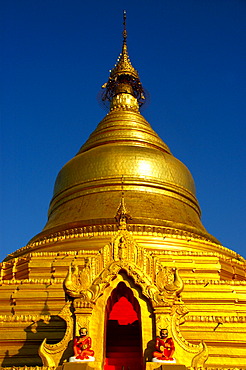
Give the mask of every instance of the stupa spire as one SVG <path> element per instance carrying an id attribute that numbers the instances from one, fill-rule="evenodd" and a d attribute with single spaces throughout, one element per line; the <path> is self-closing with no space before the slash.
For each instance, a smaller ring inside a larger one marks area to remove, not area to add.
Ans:
<path id="1" fill-rule="evenodd" d="M 123 42 L 126 43 L 127 36 L 126 23 L 126 10 L 124 10 L 123 13 L 123 28 L 124 26 L 123 33 Z"/>
<path id="2" fill-rule="evenodd" d="M 121 75 L 128 74 L 135 78 L 139 78 L 138 71 L 132 66 L 128 52 L 127 43 L 127 39 L 126 18 L 126 12 L 124 9 L 123 16 L 123 33 L 122 31 L 123 38 L 122 51 L 120 54 L 114 67 L 110 72 L 110 77 L 113 78 L 117 75 Z"/>
<path id="3" fill-rule="evenodd" d="M 128 52 L 127 43 L 126 16 L 126 12 L 124 9 L 123 16 L 123 38 L 122 51 L 120 54 L 114 67 L 110 72 L 109 81 L 102 86 L 105 90 L 102 96 L 102 101 L 110 101 L 110 110 L 116 110 L 114 109 L 123 110 L 129 110 L 138 111 L 144 102 L 145 98 L 144 91 L 141 83 L 139 77 L 138 71 L 132 66 Z"/>

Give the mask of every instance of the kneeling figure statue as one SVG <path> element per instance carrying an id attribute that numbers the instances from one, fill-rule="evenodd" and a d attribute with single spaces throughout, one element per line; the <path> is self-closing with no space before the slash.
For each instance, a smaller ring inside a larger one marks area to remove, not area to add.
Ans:
<path id="1" fill-rule="evenodd" d="M 87 329 L 85 328 L 80 328 L 79 333 L 80 335 L 75 337 L 74 339 L 74 343 L 73 347 L 74 351 L 74 361 L 84 360 L 85 361 L 94 361 L 94 352 L 91 348 L 91 343 L 92 343 L 91 339 L 88 335 Z"/>
<path id="2" fill-rule="evenodd" d="M 161 329 L 160 332 L 160 337 L 156 337 L 155 349 L 156 349 L 153 353 L 153 357 L 152 361 L 155 362 L 169 361 L 176 362 L 174 358 L 173 359 L 173 354 L 175 350 L 175 348 L 173 340 L 170 336 L 168 339 L 168 330 L 166 329 Z"/>

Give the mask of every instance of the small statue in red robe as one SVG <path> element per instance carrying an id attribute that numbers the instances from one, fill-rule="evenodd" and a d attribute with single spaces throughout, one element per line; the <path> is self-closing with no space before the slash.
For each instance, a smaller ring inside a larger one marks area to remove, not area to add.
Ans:
<path id="1" fill-rule="evenodd" d="M 173 354 L 175 350 L 175 348 L 173 340 L 170 336 L 168 339 L 168 330 L 166 329 L 161 329 L 160 332 L 160 337 L 156 337 L 156 343 L 155 345 L 156 351 L 153 352 L 153 357 L 159 360 L 164 361 L 173 361 Z"/>
<path id="2" fill-rule="evenodd" d="M 87 330 L 86 328 L 80 328 L 79 333 L 80 335 L 75 337 L 74 340 L 74 346 L 73 346 L 75 358 L 81 360 L 88 360 L 90 356 L 94 357 L 94 352 L 91 348 L 91 339 L 88 335 Z"/>

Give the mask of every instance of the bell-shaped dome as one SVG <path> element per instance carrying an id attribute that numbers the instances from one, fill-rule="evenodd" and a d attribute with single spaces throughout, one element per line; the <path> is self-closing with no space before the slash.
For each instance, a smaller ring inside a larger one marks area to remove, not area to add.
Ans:
<path id="1" fill-rule="evenodd" d="M 200 211 L 195 195 L 195 189 L 192 177 L 186 166 L 173 156 L 169 149 L 153 130 L 140 113 L 129 111 L 123 111 L 112 110 L 99 124 L 88 140 L 82 147 L 77 155 L 64 166 L 58 175 L 56 180 L 53 198 L 51 202 L 49 213 L 49 219 L 45 229 L 68 226 L 67 224 L 88 222 L 99 225 L 103 219 L 113 219 L 120 201 L 122 186 L 124 190 L 127 207 L 132 217 L 132 222 L 152 222 L 152 223 L 169 221 L 203 229 L 200 223 Z"/>
<path id="2" fill-rule="evenodd" d="M 120 203 L 123 190 L 127 210 L 132 218 L 128 220 L 128 226 L 144 225 L 171 228 L 176 234 L 188 232 L 195 236 L 218 243 L 212 236 L 207 233 L 200 220 L 200 209 L 195 194 L 194 182 L 190 173 L 186 166 L 172 155 L 168 147 L 159 137 L 140 113 L 138 108 L 144 103 L 145 94 L 137 72 L 131 64 L 126 45 L 126 33 L 124 33 L 122 52 L 115 66 L 111 72 L 107 83 L 103 85 L 103 100 L 108 101 L 110 105 L 110 111 L 97 127 L 75 157 L 70 160 L 60 171 L 56 180 L 53 197 L 50 204 L 48 221 L 42 232 L 32 239 L 32 243 L 38 240 L 44 240 L 57 233 L 61 234 L 72 228 L 95 227 L 105 227 L 109 225 L 116 225 L 115 215 Z"/>

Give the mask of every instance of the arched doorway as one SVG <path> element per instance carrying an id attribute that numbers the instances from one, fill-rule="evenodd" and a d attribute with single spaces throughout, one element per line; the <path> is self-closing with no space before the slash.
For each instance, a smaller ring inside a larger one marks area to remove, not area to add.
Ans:
<path id="1" fill-rule="evenodd" d="M 131 289 L 127 287 L 125 283 L 120 282 L 114 290 L 108 300 L 106 308 L 106 360 L 104 369 L 113 370 L 120 370 L 124 369 L 135 370 L 143 370 L 142 340 L 141 335 L 141 323 L 140 306 Z"/>

